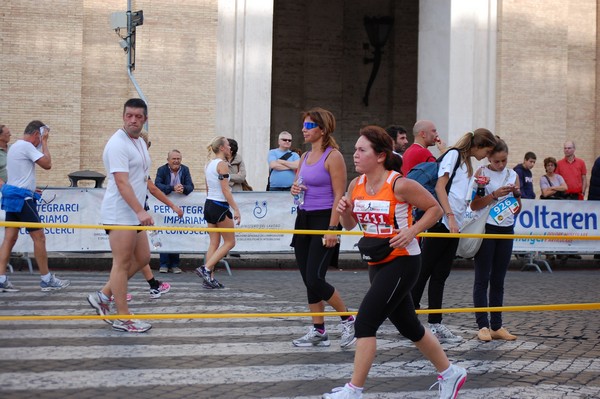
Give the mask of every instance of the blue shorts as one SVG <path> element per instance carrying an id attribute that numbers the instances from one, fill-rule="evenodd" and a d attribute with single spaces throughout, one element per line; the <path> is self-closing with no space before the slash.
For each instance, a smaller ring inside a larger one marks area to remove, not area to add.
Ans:
<path id="1" fill-rule="evenodd" d="M 37 211 L 37 206 L 36 201 L 32 198 L 25 200 L 21 212 L 6 212 L 5 222 L 18 222 L 37 223 L 41 222 L 39 215 Z M 42 228 L 26 228 L 26 231 L 29 232 L 39 230 Z"/>
<path id="2" fill-rule="evenodd" d="M 204 209 L 204 217 L 207 222 L 211 224 L 216 224 L 223 221 L 227 217 L 233 220 L 233 216 L 229 208 L 229 204 L 227 202 L 217 201 L 209 199 L 206 199 Z"/>

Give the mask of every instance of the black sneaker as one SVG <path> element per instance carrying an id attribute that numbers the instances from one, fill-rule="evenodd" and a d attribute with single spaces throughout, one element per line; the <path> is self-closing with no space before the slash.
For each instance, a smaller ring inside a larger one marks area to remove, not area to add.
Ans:
<path id="1" fill-rule="evenodd" d="M 195 269 L 195 273 L 206 282 L 209 283 L 211 282 L 211 272 L 207 269 L 206 269 L 204 265 L 201 266 Z"/>
<path id="2" fill-rule="evenodd" d="M 222 289 L 226 287 L 216 279 L 212 279 L 211 282 L 211 283 L 215 288 Z"/>
<path id="3" fill-rule="evenodd" d="M 202 283 L 202 287 L 205 289 L 216 289 L 219 288 L 206 281 L 203 281 Z"/>

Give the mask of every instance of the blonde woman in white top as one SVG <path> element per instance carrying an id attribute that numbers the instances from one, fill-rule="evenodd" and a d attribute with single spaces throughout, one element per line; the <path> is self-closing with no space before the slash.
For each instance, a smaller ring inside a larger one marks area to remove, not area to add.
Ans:
<path id="1" fill-rule="evenodd" d="M 204 216 L 209 228 L 234 228 L 234 222 L 239 225 L 241 220 L 239 209 L 233 197 L 229 184 L 229 165 L 226 159 L 231 156 L 231 148 L 227 139 L 221 136 L 213 139 L 208 146 L 209 158 L 214 158 L 208 162 L 205 171 L 205 175 L 207 191 L 207 197 L 204 208 Z M 231 232 L 211 232 L 209 234 L 210 243 L 205 258 L 205 264 L 195 270 L 196 274 L 204 280 L 203 287 L 209 289 L 224 288 L 223 284 L 214 279 L 214 269 L 217 263 L 224 258 L 235 245 L 235 234 Z"/>

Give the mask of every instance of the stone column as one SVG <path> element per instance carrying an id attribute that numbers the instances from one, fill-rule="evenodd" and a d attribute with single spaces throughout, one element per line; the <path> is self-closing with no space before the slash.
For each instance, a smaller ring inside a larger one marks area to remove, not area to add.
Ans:
<path id="1" fill-rule="evenodd" d="M 496 58 L 496 34 L 497 0 L 450 0 L 446 1 L 428 0 L 421 0 L 419 15 L 418 97 L 417 102 L 417 119 L 429 119 L 435 122 L 441 137 L 451 146 L 466 132 L 479 127 L 485 127 L 495 132 Z"/>
<path id="2" fill-rule="evenodd" d="M 216 105 L 216 135 L 222 135 L 237 140 L 248 172 L 247 180 L 256 191 L 264 190 L 267 182 L 268 170 L 266 159 L 270 141 L 272 54 L 273 0 L 218 0 L 217 64 Z"/>

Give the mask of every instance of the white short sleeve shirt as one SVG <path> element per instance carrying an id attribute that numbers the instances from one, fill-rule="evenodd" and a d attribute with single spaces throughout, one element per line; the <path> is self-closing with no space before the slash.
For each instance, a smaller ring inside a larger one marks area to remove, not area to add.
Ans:
<path id="1" fill-rule="evenodd" d="M 119 129 L 108 141 L 103 151 L 103 161 L 108 177 L 108 183 L 101 207 L 101 223 L 106 224 L 129 225 L 138 225 L 139 221 L 134 211 L 126 202 L 121 195 L 116 184 L 114 177 L 114 172 L 125 172 L 129 174 L 129 182 L 139 203 L 143 206 L 145 202 L 147 193 L 147 182 L 151 165 L 150 157 L 144 140 L 140 138 L 132 139 L 123 129 Z"/>
<path id="2" fill-rule="evenodd" d="M 7 169 L 8 179 L 7 184 L 18 187 L 27 189 L 34 192 L 36 188 L 36 177 L 35 173 L 36 161 L 45 156 L 31 143 L 24 140 L 17 140 L 14 144 L 10 146 L 7 156 Z"/>
<path id="3" fill-rule="evenodd" d="M 468 175 L 468 169 L 466 163 L 461 163 L 456 172 L 453 179 L 448 196 L 449 203 L 453 213 L 459 229 L 462 227 L 464 217 L 468 203 L 467 200 L 470 184 L 470 179 Z M 449 150 L 440 163 L 438 173 L 438 177 L 443 176 L 446 172 L 450 178 L 460 155 L 458 151 L 453 150 Z M 446 216 L 444 214 L 442 222 L 449 229 L 449 224 Z"/>

